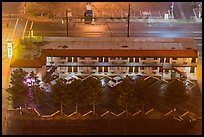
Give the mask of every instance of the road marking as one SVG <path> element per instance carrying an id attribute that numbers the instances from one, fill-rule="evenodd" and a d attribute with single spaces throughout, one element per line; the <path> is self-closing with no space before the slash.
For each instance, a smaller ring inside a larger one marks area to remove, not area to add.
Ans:
<path id="1" fill-rule="evenodd" d="M 14 29 L 12 35 L 11 40 L 12 42 L 14 34 L 16 30 L 16 29 L 19 19 L 17 19 Z"/>
<path id="2" fill-rule="evenodd" d="M 31 23 L 30 30 L 32 30 L 33 24 L 33 20 Z"/>
<path id="3" fill-rule="evenodd" d="M 203 38 L 201 37 L 193 37 L 193 39 L 200 40 Z"/>
<path id="4" fill-rule="evenodd" d="M 185 113 L 180 116 L 183 117 L 190 112 L 188 111 L 186 112 Z"/>
<path id="5" fill-rule="evenodd" d="M 193 33 L 202 33 L 202 31 L 193 31 Z"/>
<path id="6" fill-rule="evenodd" d="M 163 116 L 166 116 L 173 112 L 173 110 L 170 111 Z"/>
<path id="7" fill-rule="evenodd" d="M 22 36 L 24 39 L 24 35 L 27 27 L 28 21 L 27 19 L 24 29 Z"/>
<path id="8" fill-rule="evenodd" d="M 151 109 L 147 112 L 144 114 L 149 114 L 150 112 L 154 110 L 153 108 Z"/>
<path id="9" fill-rule="evenodd" d="M 181 7 L 180 3 L 176 3 L 178 4 L 178 7 L 179 9 L 183 19 L 187 19 L 186 18 L 184 14 L 183 9 Z"/>
<path id="10" fill-rule="evenodd" d="M 141 112 L 141 110 L 138 111 L 131 116 L 134 116 Z"/>

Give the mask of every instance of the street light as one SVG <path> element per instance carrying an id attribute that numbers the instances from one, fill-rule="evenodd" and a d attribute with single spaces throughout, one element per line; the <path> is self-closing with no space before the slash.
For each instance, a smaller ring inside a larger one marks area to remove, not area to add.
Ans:
<path id="1" fill-rule="evenodd" d="M 71 11 L 70 13 L 70 9 L 66 9 L 66 20 L 67 32 L 67 38 L 68 36 L 68 26 L 69 24 L 68 25 L 69 21 L 69 17 L 72 16 Z M 68 12 L 69 12 L 69 13 L 68 14 Z M 62 22 L 63 24 L 63 21 Z"/>
<path id="2" fill-rule="evenodd" d="M 130 4 L 129 4 L 128 17 L 128 30 L 127 37 L 129 37 L 129 33 L 130 29 L 129 26 L 130 14 Z"/>
<path id="3" fill-rule="evenodd" d="M 173 20 L 174 18 L 173 10 L 174 8 L 174 2 L 172 2 L 171 9 L 171 14 Z"/>
<path id="4" fill-rule="evenodd" d="M 67 12 L 68 14 L 68 10 L 66 8 L 66 21 L 67 33 L 67 38 L 68 36 L 68 17 Z"/>
<path id="5" fill-rule="evenodd" d="M 26 2 L 24 2 L 24 13 L 25 15 L 27 10 L 26 9 Z"/>

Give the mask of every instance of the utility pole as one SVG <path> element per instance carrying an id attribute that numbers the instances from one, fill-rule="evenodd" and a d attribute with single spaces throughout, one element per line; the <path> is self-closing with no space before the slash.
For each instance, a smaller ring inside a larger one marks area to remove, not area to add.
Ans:
<path id="1" fill-rule="evenodd" d="M 173 20 L 174 18 L 173 10 L 174 8 L 174 2 L 172 2 L 171 9 L 171 14 Z"/>
<path id="2" fill-rule="evenodd" d="M 24 2 L 24 14 L 26 14 L 26 2 Z"/>
<path id="3" fill-rule="evenodd" d="M 68 10 L 66 8 L 66 20 L 67 32 L 67 38 L 68 36 L 68 17 L 67 13 L 68 15 Z"/>
<path id="4" fill-rule="evenodd" d="M 129 37 L 129 30 L 130 32 L 129 26 L 130 14 L 130 4 L 129 4 L 128 17 L 128 32 L 127 30 L 128 34 L 127 32 L 127 37 Z"/>

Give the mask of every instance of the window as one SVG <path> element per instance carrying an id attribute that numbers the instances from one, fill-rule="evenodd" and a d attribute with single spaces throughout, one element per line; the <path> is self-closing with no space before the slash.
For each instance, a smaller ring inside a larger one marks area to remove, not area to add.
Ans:
<path id="1" fill-rule="evenodd" d="M 129 67 L 129 72 L 133 72 L 133 67 Z"/>
<path id="2" fill-rule="evenodd" d="M 164 58 L 160 58 L 160 63 L 164 63 Z"/>
<path id="3" fill-rule="evenodd" d="M 138 67 L 135 67 L 135 68 L 134 72 L 137 73 L 138 73 Z"/>
<path id="4" fill-rule="evenodd" d="M 129 62 L 133 62 L 133 58 L 129 58 Z"/>
<path id="5" fill-rule="evenodd" d="M 99 57 L 99 62 L 103 62 L 103 58 L 101 57 Z"/>
<path id="6" fill-rule="evenodd" d="M 170 58 L 166 58 L 166 63 L 169 63 L 170 62 Z"/>
<path id="7" fill-rule="evenodd" d="M 72 57 L 68 57 L 68 62 L 72 62 Z"/>
<path id="8" fill-rule="evenodd" d="M 146 58 L 144 57 L 142 57 L 141 60 L 146 60 Z"/>
<path id="9" fill-rule="evenodd" d="M 139 63 L 139 58 L 135 58 L 135 62 L 138 63 Z"/>
<path id="10" fill-rule="evenodd" d="M 159 72 L 162 72 L 163 71 L 161 66 L 160 68 L 159 66 Z"/>
<path id="11" fill-rule="evenodd" d="M 110 60 L 115 60 L 115 57 L 110 57 Z"/>
<path id="12" fill-rule="evenodd" d="M 80 60 L 85 60 L 85 57 L 79 57 Z"/>
<path id="13" fill-rule="evenodd" d="M 157 60 L 159 58 L 154 58 L 154 60 Z"/>
<path id="14" fill-rule="evenodd" d="M 101 72 L 102 72 L 102 67 L 97 67 L 99 68 L 98 71 Z"/>
<path id="15" fill-rule="evenodd" d="M 152 67 L 153 70 L 157 70 L 157 67 Z"/>
<path id="16" fill-rule="evenodd" d="M 127 58 L 122 58 L 122 60 L 127 60 Z"/>
<path id="17" fill-rule="evenodd" d="M 108 72 L 108 67 L 104 67 L 104 72 Z"/>
<path id="18" fill-rule="evenodd" d="M 65 60 L 67 58 L 65 57 L 60 57 L 60 60 Z"/>
<path id="19" fill-rule="evenodd" d="M 91 57 L 91 60 L 97 60 L 97 57 Z"/>
<path id="20" fill-rule="evenodd" d="M 92 70 L 96 70 L 96 67 L 91 67 Z"/>
<path id="21" fill-rule="evenodd" d="M 144 70 L 144 67 L 140 67 L 140 70 Z"/>
<path id="22" fill-rule="evenodd" d="M 77 62 L 77 57 L 73 57 L 73 62 Z"/>
<path id="23" fill-rule="evenodd" d="M 192 61 L 190 62 L 195 63 L 196 62 L 196 58 L 192 58 Z"/>
<path id="24" fill-rule="evenodd" d="M 68 67 L 68 72 L 72 72 L 72 67 Z"/>
<path id="25" fill-rule="evenodd" d="M 73 72 L 77 72 L 77 67 L 74 67 Z"/>
<path id="26" fill-rule="evenodd" d="M 106 56 L 104 59 L 104 62 L 108 62 L 108 58 Z"/>
<path id="27" fill-rule="evenodd" d="M 195 67 L 191 67 L 190 69 L 190 73 L 194 73 Z"/>
<path id="28" fill-rule="evenodd" d="M 172 58 L 172 60 L 177 60 L 177 58 Z"/>

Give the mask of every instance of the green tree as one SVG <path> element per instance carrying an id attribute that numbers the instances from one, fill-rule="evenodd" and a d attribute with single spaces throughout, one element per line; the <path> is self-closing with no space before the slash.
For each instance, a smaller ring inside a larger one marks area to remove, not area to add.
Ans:
<path id="1" fill-rule="evenodd" d="M 63 114 L 63 103 L 66 102 L 67 98 L 68 99 L 67 89 L 66 80 L 61 78 L 56 81 L 56 84 L 53 85 L 52 88 L 52 95 L 51 93 L 52 98 L 58 102 L 60 102 L 61 106 L 61 114 Z"/>
<path id="2" fill-rule="evenodd" d="M 32 100 L 35 104 L 39 104 L 44 102 L 45 101 L 44 96 L 45 98 L 45 91 L 40 88 L 40 86 L 39 82 L 41 82 L 36 78 L 39 78 L 35 75 L 37 74 L 35 73 L 32 71 L 31 70 L 29 77 L 30 75 L 31 81 L 32 79 L 32 84 L 30 88 L 30 89 L 32 96 Z"/>
<path id="3" fill-rule="evenodd" d="M 173 81 L 167 86 L 165 90 L 166 90 L 165 93 L 167 103 L 169 103 L 169 104 L 174 106 L 175 108 L 175 106 L 180 104 L 181 103 L 185 102 L 188 98 L 187 93 L 186 95 L 186 90 L 185 83 L 181 80 L 176 79 Z"/>
<path id="4" fill-rule="evenodd" d="M 142 112 L 144 115 L 144 105 L 147 101 L 148 103 L 148 101 L 150 97 L 149 94 L 150 96 L 149 86 L 146 81 L 141 78 L 139 78 L 135 81 L 134 86 L 134 94 L 136 95 L 133 95 L 137 98 L 137 102 L 142 104 Z"/>
<path id="5" fill-rule="evenodd" d="M 44 102 L 45 102 L 45 91 L 41 89 L 39 85 L 35 85 L 34 88 L 33 92 L 32 90 L 33 99 L 32 99 L 35 104 L 40 104 Z"/>
<path id="6" fill-rule="evenodd" d="M 92 77 L 89 77 L 83 81 L 82 80 L 83 90 L 85 93 L 85 104 L 88 104 L 93 106 L 93 112 L 94 116 L 96 114 L 95 111 L 95 106 L 104 102 L 105 100 L 105 93 L 102 88 L 100 80 Z"/>
<path id="7" fill-rule="evenodd" d="M 126 113 L 129 111 L 127 109 L 128 105 L 131 105 L 135 103 L 136 102 L 136 98 L 134 97 L 134 93 L 133 84 L 131 83 L 131 79 L 128 77 L 126 77 L 123 81 L 123 82 L 116 86 L 114 90 L 114 94 L 116 95 L 116 103 L 121 106 L 124 107 L 125 107 Z"/>
<path id="8" fill-rule="evenodd" d="M 28 73 L 24 71 L 21 69 L 17 69 L 13 71 L 11 75 L 11 81 L 9 87 L 6 91 L 9 93 L 8 100 L 11 101 L 12 101 L 13 105 L 14 108 L 22 106 L 26 106 L 26 105 L 28 102 L 28 98 L 29 88 L 26 82 L 26 77 Z"/>
<path id="9" fill-rule="evenodd" d="M 85 93 L 83 87 L 82 82 L 81 80 L 77 80 L 77 79 L 73 81 L 69 86 L 69 90 L 68 94 L 69 92 L 69 97 L 71 101 L 72 102 L 76 104 L 76 112 L 78 115 L 78 104 L 83 104 L 85 100 Z"/>

